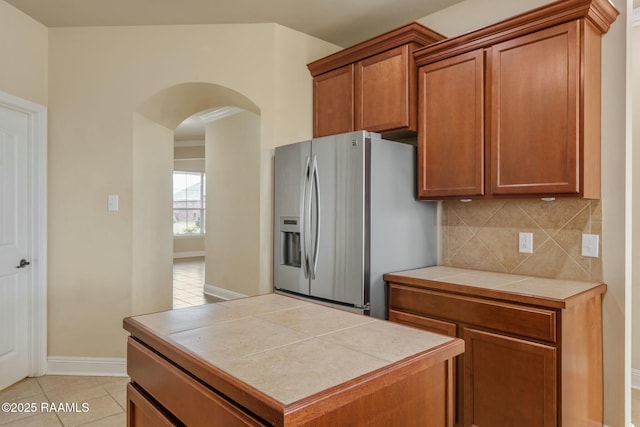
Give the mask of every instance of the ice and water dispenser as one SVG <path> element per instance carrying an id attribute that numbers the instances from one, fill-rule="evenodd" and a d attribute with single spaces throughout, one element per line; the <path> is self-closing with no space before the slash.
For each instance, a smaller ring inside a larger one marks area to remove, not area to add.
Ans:
<path id="1" fill-rule="evenodd" d="M 280 242 L 281 254 L 280 261 L 281 265 L 286 265 L 299 268 L 301 267 L 301 253 L 300 226 L 298 217 L 280 217 Z"/>

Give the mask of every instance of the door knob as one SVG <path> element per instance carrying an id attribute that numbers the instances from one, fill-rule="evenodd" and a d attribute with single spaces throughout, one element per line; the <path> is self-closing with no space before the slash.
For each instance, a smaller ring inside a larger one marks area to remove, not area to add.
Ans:
<path id="1" fill-rule="evenodd" d="M 26 259 L 21 259 L 19 265 L 15 268 L 23 268 L 29 265 L 30 265 L 30 261 L 29 263 Z"/>

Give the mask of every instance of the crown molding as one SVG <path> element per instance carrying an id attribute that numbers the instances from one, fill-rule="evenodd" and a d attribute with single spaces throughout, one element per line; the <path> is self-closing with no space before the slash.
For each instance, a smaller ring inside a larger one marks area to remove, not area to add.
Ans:
<path id="1" fill-rule="evenodd" d="M 237 107 L 232 107 L 228 106 L 226 107 L 218 108 L 214 110 L 198 115 L 198 116 L 203 122 L 208 123 L 227 117 L 231 116 L 240 112 L 244 111 L 244 109 Z"/>
<path id="2" fill-rule="evenodd" d="M 465 34 L 447 39 L 419 49 L 413 52 L 416 65 L 420 67 L 447 58 L 484 48 L 556 25 L 580 19 L 587 20 L 598 34 L 605 34 L 620 13 L 609 0 L 564 0 L 554 2 Z"/>
<path id="3" fill-rule="evenodd" d="M 175 141 L 174 142 L 174 146 L 177 147 L 185 147 L 200 146 L 204 146 L 206 141 L 202 140 L 177 140 Z"/>

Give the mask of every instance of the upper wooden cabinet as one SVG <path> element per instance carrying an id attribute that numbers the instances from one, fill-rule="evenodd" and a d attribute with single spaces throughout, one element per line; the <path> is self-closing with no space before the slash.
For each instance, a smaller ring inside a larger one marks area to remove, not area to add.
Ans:
<path id="1" fill-rule="evenodd" d="M 419 114 L 420 118 L 419 131 L 418 169 L 420 196 L 426 197 L 467 196 L 480 196 L 484 194 L 484 56 L 482 48 L 433 63 L 420 67 L 419 78 Z"/>
<path id="2" fill-rule="evenodd" d="M 331 71 L 314 78 L 314 137 L 328 135 L 346 132 L 353 129 L 355 119 L 354 98 L 354 68 L 353 63 Z"/>
<path id="3" fill-rule="evenodd" d="M 417 49 L 443 39 L 443 36 L 417 23 L 412 23 L 308 64 L 309 69 L 313 77 L 314 105 L 314 137 L 358 130 L 365 130 L 381 133 L 389 137 L 397 137 L 415 134 L 417 127 L 417 96 L 416 69 L 413 58 L 413 51 Z"/>
<path id="4" fill-rule="evenodd" d="M 494 25 L 414 51 L 419 80 L 418 185 L 419 197 L 425 199 L 532 196 L 573 196 L 591 198 L 600 198 L 600 143 L 601 37 L 619 14 L 607 0 L 567 0 L 553 3 Z"/>

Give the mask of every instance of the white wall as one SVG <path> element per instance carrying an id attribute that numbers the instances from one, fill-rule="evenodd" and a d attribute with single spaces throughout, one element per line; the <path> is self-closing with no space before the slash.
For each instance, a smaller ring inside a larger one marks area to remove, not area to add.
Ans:
<path id="1" fill-rule="evenodd" d="M 602 188 L 603 222 L 602 243 L 603 277 L 609 288 L 603 303 L 605 399 L 605 423 L 611 426 L 622 426 L 629 422 L 625 417 L 629 414 L 627 386 L 630 374 L 627 362 L 631 344 L 625 338 L 630 335 L 626 322 L 630 316 L 625 307 L 629 297 L 627 284 L 625 280 L 625 190 L 626 108 L 627 72 L 626 65 L 627 31 L 626 14 L 628 1 L 617 1 L 616 5 L 621 14 L 603 39 L 602 74 Z M 505 0 L 466 0 L 446 9 L 420 19 L 421 23 L 449 37 L 459 35 L 470 30 L 495 22 L 550 2 L 537 0 L 523 0 L 516 2 Z"/>

